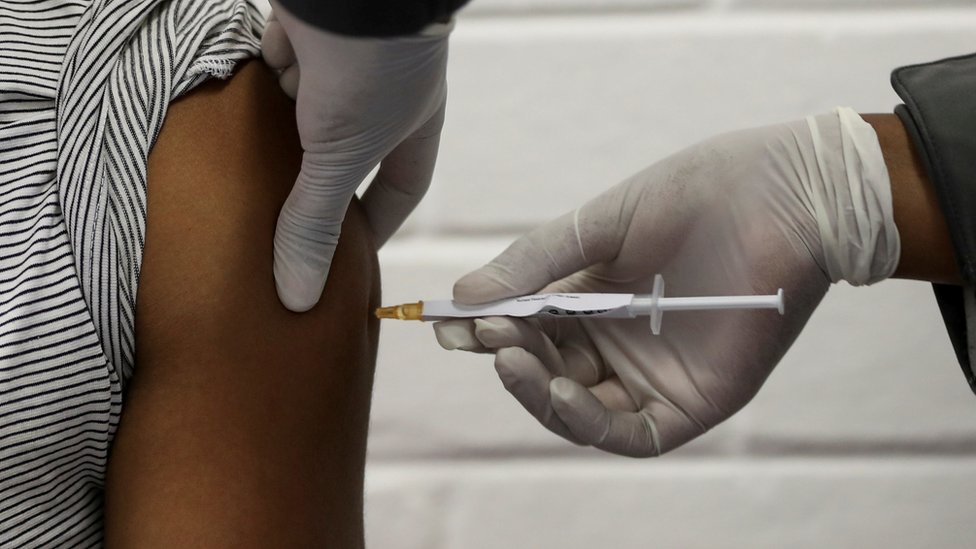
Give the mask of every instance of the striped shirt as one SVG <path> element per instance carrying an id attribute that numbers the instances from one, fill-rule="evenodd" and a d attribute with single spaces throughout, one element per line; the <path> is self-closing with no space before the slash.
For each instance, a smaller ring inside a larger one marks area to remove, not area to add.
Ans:
<path id="1" fill-rule="evenodd" d="M 172 100 L 211 77 L 227 78 L 237 61 L 257 55 L 266 10 L 249 0 L 1 0 L 0 5 L 0 548 L 59 547 L 99 547 L 102 539 L 102 495 L 109 447 L 122 409 L 124 386 L 135 368 L 134 316 L 136 291 L 145 236 L 147 157 Z"/>

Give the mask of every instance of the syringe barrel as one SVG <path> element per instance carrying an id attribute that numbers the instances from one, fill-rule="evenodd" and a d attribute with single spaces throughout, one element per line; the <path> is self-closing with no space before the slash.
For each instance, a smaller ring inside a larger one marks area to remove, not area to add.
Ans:
<path id="1" fill-rule="evenodd" d="M 686 310 L 723 309 L 778 309 L 781 300 L 777 295 L 770 296 L 728 296 L 706 297 L 685 297 L 661 298 L 658 305 L 663 311 Z"/>

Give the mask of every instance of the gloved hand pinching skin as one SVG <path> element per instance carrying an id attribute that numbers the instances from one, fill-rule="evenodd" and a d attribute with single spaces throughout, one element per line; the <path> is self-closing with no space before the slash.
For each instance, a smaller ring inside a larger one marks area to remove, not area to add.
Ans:
<path id="1" fill-rule="evenodd" d="M 752 398 L 800 332 L 832 282 L 844 279 L 859 285 L 890 277 L 898 263 L 899 243 L 893 220 L 888 176 L 874 130 L 847 108 L 805 120 L 721 135 L 681 151 L 626 180 L 577 209 L 521 237 L 486 266 L 461 278 L 454 287 L 455 300 L 471 304 L 531 293 L 574 292 L 651 293 L 654 274 L 663 274 L 670 296 L 770 294 L 784 288 L 787 312 L 744 310 L 673 312 L 664 317 L 661 336 L 652 336 L 647 317 L 614 320 L 494 318 L 444 321 L 434 326 L 439 341 L 444 348 L 495 353 L 495 367 L 505 387 L 547 428 L 572 441 L 627 456 L 654 456 L 680 446 L 731 416 Z"/>
<path id="2" fill-rule="evenodd" d="M 337 35 L 304 23 L 272 0 L 274 14 L 261 43 L 267 63 L 280 70 L 281 86 L 297 100 L 297 120 L 304 156 L 300 174 L 280 214 L 274 242 L 274 274 L 279 298 L 288 309 L 301 313 L 317 304 L 325 284 L 346 210 L 359 184 L 378 163 L 381 167 L 362 200 L 378 245 L 382 245 L 399 227 L 427 191 L 433 173 L 446 104 L 446 67 L 451 24 L 434 25 L 419 34 L 392 38 L 366 38 Z"/>

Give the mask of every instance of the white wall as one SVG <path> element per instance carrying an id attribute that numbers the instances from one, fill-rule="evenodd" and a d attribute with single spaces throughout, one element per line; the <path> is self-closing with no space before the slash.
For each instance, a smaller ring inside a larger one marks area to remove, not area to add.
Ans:
<path id="1" fill-rule="evenodd" d="M 968 389 L 953 355 L 928 284 L 890 281 L 865 289 L 833 287 L 807 329 L 752 403 L 734 418 L 678 451 L 656 460 L 629 460 L 570 445 L 541 428 L 503 389 L 488 357 L 440 350 L 428 325 L 391 322 L 383 324 L 371 426 L 366 507 L 369 545 L 378 548 L 555 548 L 830 547 L 945 548 L 976 546 L 976 397 Z M 461 16 L 452 42 L 449 113 L 433 189 L 414 217 L 381 253 L 385 303 L 449 296 L 454 279 L 488 260 L 521 231 L 572 208 L 630 173 L 715 132 L 791 119 L 844 104 L 865 112 L 890 112 L 898 100 L 888 84 L 889 72 L 897 66 L 976 50 L 976 10 L 970 0 L 474 0 Z"/>

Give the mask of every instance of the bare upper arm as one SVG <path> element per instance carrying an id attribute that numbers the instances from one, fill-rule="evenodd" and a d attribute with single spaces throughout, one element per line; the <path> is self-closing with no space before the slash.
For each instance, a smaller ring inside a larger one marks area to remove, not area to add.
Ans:
<path id="1" fill-rule="evenodd" d="M 370 395 L 378 328 L 370 312 L 379 299 L 375 249 L 358 202 L 351 205 L 323 297 L 316 307 L 303 314 L 289 312 L 277 299 L 272 270 L 273 237 L 277 217 L 298 172 L 302 152 L 295 127 L 293 104 L 281 93 L 272 74 L 260 62 L 250 62 L 226 82 L 211 81 L 172 104 L 149 160 L 147 230 L 136 310 L 136 368 L 110 458 L 106 511 L 106 539 L 110 546 L 167 547 L 273 546 L 336 544 L 355 546 L 362 540 L 362 482 Z"/>

